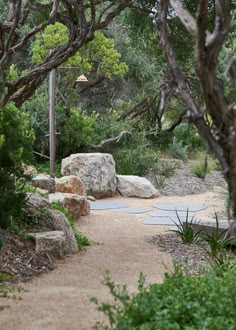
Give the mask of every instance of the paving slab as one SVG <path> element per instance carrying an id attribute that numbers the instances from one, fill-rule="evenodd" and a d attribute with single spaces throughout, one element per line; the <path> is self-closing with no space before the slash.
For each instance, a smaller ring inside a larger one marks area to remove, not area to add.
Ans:
<path id="1" fill-rule="evenodd" d="M 187 215 L 187 211 L 177 211 L 177 212 L 176 214 L 176 211 L 168 211 L 166 210 L 167 211 L 159 210 L 155 210 L 149 214 L 154 217 L 173 217 L 177 218 L 177 215 L 181 217 L 185 217 L 186 220 Z M 193 216 L 195 216 L 191 213 L 188 214 L 188 219 L 192 219 Z"/>
<path id="2" fill-rule="evenodd" d="M 114 209 L 127 208 L 129 204 L 116 202 L 100 201 L 94 201 L 96 202 L 89 201 L 91 210 L 107 210 Z"/>
<path id="3" fill-rule="evenodd" d="M 154 204 L 152 206 L 161 210 L 174 211 L 184 211 L 195 212 L 207 209 L 207 206 L 203 205 L 199 205 L 185 204 Z"/>
<path id="4" fill-rule="evenodd" d="M 154 210 L 151 208 L 135 208 L 129 207 L 131 208 L 124 208 L 117 210 L 113 210 L 113 212 L 119 213 L 123 213 L 138 214 L 144 213 Z"/>
<path id="5" fill-rule="evenodd" d="M 150 218 L 146 218 L 143 223 L 146 225 L 166 225 L 171 226 L 175 225 L 174 222 L 174 220 L 177 224 L 179 222 L 177 218 L 176 219 L 172 219 L 168 217 L 164 218 L 164 217 L 157 218 L 159 217 L 152 217 Z"/>
<path id="6" fill-rule="evenodd" d="M 175 225 L 175 223 L 179 224 L 179 220 L 184 223 L 186 219 L 186 217 L 178 217 L 180 218 L 178 219 L 177 217 L 152 217 L 150 218 L 146 218 L 143 223 L 147 225 Z M 201 220 L 199 219 L 195 219 L 194 217 L 193 224 L 197 224 L 201 222 Z"/>

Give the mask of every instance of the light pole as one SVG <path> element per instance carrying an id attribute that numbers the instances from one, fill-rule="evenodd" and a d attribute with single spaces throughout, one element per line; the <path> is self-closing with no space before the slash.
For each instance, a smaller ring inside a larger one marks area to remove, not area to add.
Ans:
<path id="1" fill-rule="evenodd" d="M 49 81 L 49 147 L 50 167 L 50 177 L 53 181 L 55 177 L 55 153 L 56 145 L 55 116 L 55 101 L 56 77 L 56 70 L 54 69 L 50 72 Z"/>
<path id="2" fill-rule="evenodd" d="M 50 164 L 50 177 L 53 182 L 55 178 L 55 167 L 56 145 L 56 120 L 55 115 L 56 93 L 56 69 L 54 69 L 50 72 L 49 81 L 49 148 L 50 154 L 49 152 Z M 84 82 L 88 82 L 87 78 L 83 75 L 81 75 L 76 79 L 76 83 Z M 69 69 L 75 69 L 75 67 L 69 67 L 71 68 L 66 68 Z"/>

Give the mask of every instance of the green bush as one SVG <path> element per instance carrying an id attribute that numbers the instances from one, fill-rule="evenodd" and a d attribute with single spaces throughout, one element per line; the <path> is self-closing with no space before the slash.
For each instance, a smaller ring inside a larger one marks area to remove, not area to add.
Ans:
<path id="1" fill-rule="evenodd" d="M 130 138 L 126 146 L 121 146 L 113 150 L 112 153 L 115 160 L 116 161 L 117 173 L 124 175 L 137 175 L 142 176 L 146 174 L 147 172 L 155 167 L 159 160 L 159 154 L 150 144 L 146 138 L 144 132 L 139 132 L 137 133 L 133 133 Z"/>
<path id="2" fill-rule="evenodd" d="M 131 131 L 134 129 L 133 128 L 129 122 L 130 121 L 120 121 L 116 118 L 118 118 L 118 114 L 116 110 L 112 109 L 108 110 L 107 110 L 105 114 L 102 114 L 97 117 L 96 123 L 93 136 L 93 142 L 94 144 L 98 144 L 103 140 L 116 136 L 122 131 Z M 117 144 L 115 141 L 114 144 L 110 144 L 105 146 L 103 150 L 105 152 L 111 152 Z M 122 140 L 121 143 L 125 144 L 125 140 Z"/>
<path id="3" fill-rule="evenodd" d="M 182 142 L 183 146 L 188 146 L 188 149 L 192 151 L 201 151 L 205 149 L 205 144 L 201 137 L 199 135 L 196 129 L 188 124 L 181 124 L 174 130 L 173 134 L 177 141 Z"/>
<path id="4" fill-rule="evenodd" d="M 171 155 L 175 158 L 180 159 L 184 161 L 186 161 L 188 158 L 188 146 L 183 144 L 183 142 L 176 139 L 178 138 L 174 137 L 172 143 L 171 145 L 170 143 L 169 149 L 171 153 Z"/>
<path id="5" fill-rule="evenodd" d="M 207 155 L 206 154 L 204 158 L 202 157 L 204 156 L 200 155 L 200 161 L 195 164 L 191 167 L 191 172 L 196 176 L 203 179 L 205 178 L 207 174 L 214 170 L 216 170 L 218 165 L 217 165 L 216 161 Z"/>
<path id="6" fill-rule="evenodd" d="M 0 227 L 7 228 L 12 222 L 14 218 L 20 218 L 22 212 L 22 208 L 25 202 L 25 193 L 22 191 L 17 189 L 17 180 L 24 177 L 22 166 L 22 162 L 26 162 L 29 161 L 32 155 L 32 144 L 34 140 L 34 134 L 29 125 L 29 119 L 26 113 L 16 108 L 14 104 L 10 103 L 1 109 L 0 116 L 0 197 Z"/>
<path id="7" fill-rule="evenodd" d="M 106 314 L 109 319 L 110 325 L 106 326 L 98 323 L 95 329 L 132 330 L 202 330 L 232 330 L 236 328 L 236 287 L 235 283 L 236 273 L 236 264 L 221 275 L 219 277 L 215 271 L 209 271 L 201 276 L 186 276 L 178 269 L 171 275 L 166 275 L 163 283 L 159 284 L 153 284 L 145 288 L 139 284 L 139 292 L 133 295 L 129 295 L 125 287 L 116 286 L 110 278 L 106 278 L 105 284 L 109 287 L 115 302 L 99 304 L 98 309 Z"/>
<path id="8" fill-rule="evenodd" d="M 66 119 L 65 125 L 63 127 L 60 135 L 58 138 L 58 153 L 59 157 L 64 157 L 68 156 L 73 153 L 77 153 L 81 147 L 83 145 L 91 141 L 96 121 L 96 116 L 94 115 L 88 116 L 84 114 L 78 109 L 72 109 L 71 112 L 70 117 Z"/>

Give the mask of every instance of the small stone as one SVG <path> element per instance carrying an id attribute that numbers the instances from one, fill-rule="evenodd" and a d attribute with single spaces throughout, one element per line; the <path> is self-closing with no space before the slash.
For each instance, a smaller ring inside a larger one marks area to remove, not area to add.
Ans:
<path id="1" fill-rule="evenodd" d="M 96 198 L 92 196 L 87 196 L 87 200 L 92 201 L 96 201 Z"/>

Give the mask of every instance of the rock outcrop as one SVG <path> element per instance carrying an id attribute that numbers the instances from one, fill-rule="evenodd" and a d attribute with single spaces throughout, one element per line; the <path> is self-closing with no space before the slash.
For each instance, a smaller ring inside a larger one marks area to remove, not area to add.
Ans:
<path id="1" fill-rule="evenodd" d="M 78 248 L 73 229 L 72 228 L 67 219 L 63 213 L 55 210 L 49 210 L 47 216 L 45 220 L 45 224 L 50 230 L 57 231 L 61 231 L 64 233 L 65 237 L 65 254 L 70 255 L 70 254 L 74 254 L 78 252 Z"/>
<path id="2" fill-rule="evenodd" d="M 149 198 L 153 198 L 161 196 L 160 195 L 160 194 L 150 182 L 146 178 L 137 176 L 121 175 L 117 175 L 117 190 L 122 196 L 127 197 Z"/>
<path id="3" fill-rule="evenodd" d="M 62 160 L 62 165 L 61 172 L 63 176 L 74 175 L 79 176 L 85 185 L 86 189 L 88 195 L 92 195 L 96 198 L 110 197 L 114 195 L 116 190 L 116 179 L 115 162 L 112 155 L 103 153 L 82 153 L 80 154 L 73 154 L 66 158 Z"/>

